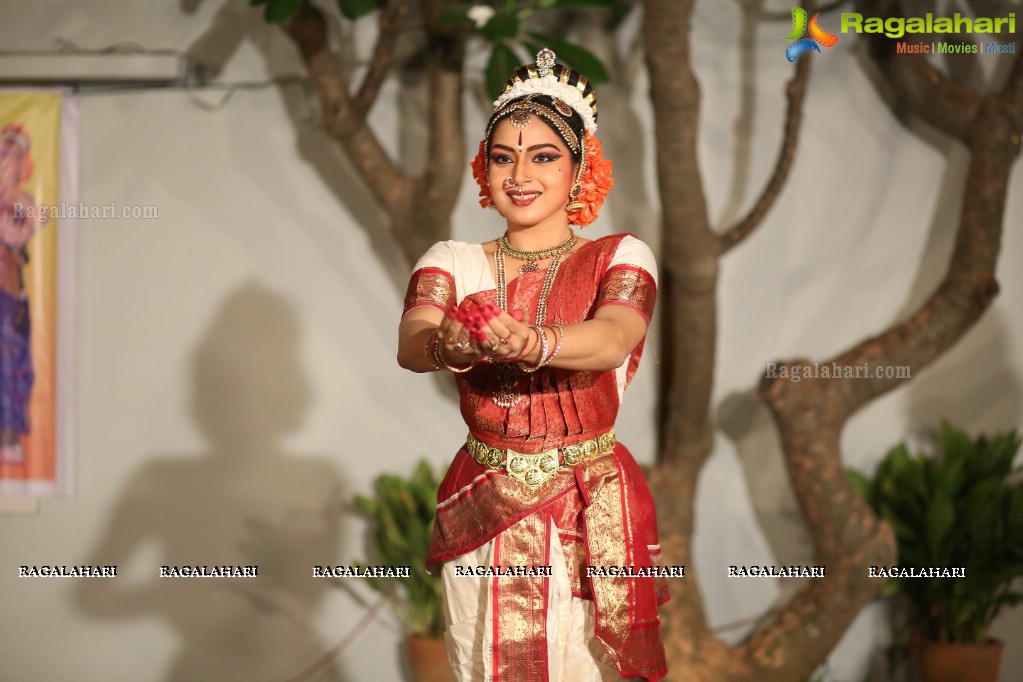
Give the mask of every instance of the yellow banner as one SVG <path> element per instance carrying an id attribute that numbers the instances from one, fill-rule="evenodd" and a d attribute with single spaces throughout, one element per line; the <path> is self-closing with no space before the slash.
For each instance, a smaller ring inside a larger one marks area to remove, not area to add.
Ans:
<path id="1" fill-rule="evenodd" d="M 29 484 L 22 494 L 47 494 L 49 486 L 56 486 L 59 471 L 67 469 L 58 463 L 56 446 L 57 300 L 58 239 L 61 226 L 46 208 L 61 205 L 61 117 L 63 93 L 57 92 L 0 92 L 0 480 L 7 484 L 19 481 Z"/>

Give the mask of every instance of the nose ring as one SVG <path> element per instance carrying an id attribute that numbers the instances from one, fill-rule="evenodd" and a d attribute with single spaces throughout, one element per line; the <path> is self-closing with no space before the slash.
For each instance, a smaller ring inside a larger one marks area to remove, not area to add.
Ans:
<path id="1" fill-rule="evenodd" d="M 514 186 L 522 187 L 523 185 L 519 183 L 512 178 L 510 177 L 504 179 L 503 184 L 505 190 Z M 532 175 L 527 175 L 525 179 L 527 183 L 532 181 Z"/>

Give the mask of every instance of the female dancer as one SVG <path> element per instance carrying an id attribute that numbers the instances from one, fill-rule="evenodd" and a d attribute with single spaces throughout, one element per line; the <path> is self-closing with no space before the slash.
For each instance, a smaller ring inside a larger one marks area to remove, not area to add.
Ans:
<path id="1" fill-rule="evenodd" d="M 496 209 L 507 222 L 504 236 L 481 244 L 444 241 L 431 247 L 414 268 L 399 330 L 399 364 L 415 372 L 448 370 L 455 374 L 462 415 L 470 431 L 440 487 L 429 561 L 442 574 L 449 657 L 457 680 L 579 682 L 628 678 L 660 680 L 666 671 L 656 606 L 666 599 L 653 504 L 643 474 L 626 448 L 615 440 L 614 423 L 622 394 L 637 368 L 656 293 L 656 266 L 648 246 L 629 234 L 590 240 L 576 236 L 570 226 L 591 223 L 611 186 L 610 167 L 596 138 L 597 98 L 586 78 L 554 61 L 554 53 L 544 49 L 534 63 L 516 70 L 496 104 L 473 168 L 484 206 Z"/>
<path id="2" fill-rule="evenodd" d="M 26 457 L 21 445 L 22 436 L 30 431 L 29 404 L 35 377 L 31 354 L 31 329 L 28 300 L 24 280 L 28 241 L 41 226 L 38 207 L 33 196 L 20 187 L 32 176 L 33 165 L 28 132 L 20 124 L 7 124 L 0 132 L 0 464 L 24 465 Z"/>

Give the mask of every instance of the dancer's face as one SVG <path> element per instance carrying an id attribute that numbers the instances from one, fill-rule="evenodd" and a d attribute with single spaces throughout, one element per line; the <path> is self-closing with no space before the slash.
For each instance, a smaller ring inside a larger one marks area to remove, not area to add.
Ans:
<path id="1" fill-rule="evenodd" d="M 567 146 L 549 126 L 536 116 L 531 116 L 525 127 L 515 127 L 507 117 L 497 125 L 492 133 L 488 177 L 490 192 L 496 207 L 508 221 L 509 227 L 526 228 L 538 226 L 560 226 L 568 224 L 568 215 L 564 210 L 568 202 L 569 191 L 575 178 L 575 166 Z"/>

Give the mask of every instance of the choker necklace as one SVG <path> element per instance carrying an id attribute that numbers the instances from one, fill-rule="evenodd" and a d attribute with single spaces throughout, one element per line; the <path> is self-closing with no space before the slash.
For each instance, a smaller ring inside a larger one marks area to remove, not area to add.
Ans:
<path id="1" fill-rule="evenodd" d="M 499 251 L 503 250 L 508 255 L 519 260 L 525 261 L 519 268 L 520 274 L 539 271 L 537 261 L 553 257 L 559 257 L 568 251 L 575 245 L 578 237 L 572 232 L 565 241 L 553 247 L 536 251 L 521 251 L 514 248 L 510 245 L 507 234 L 498 239 Z"/>

